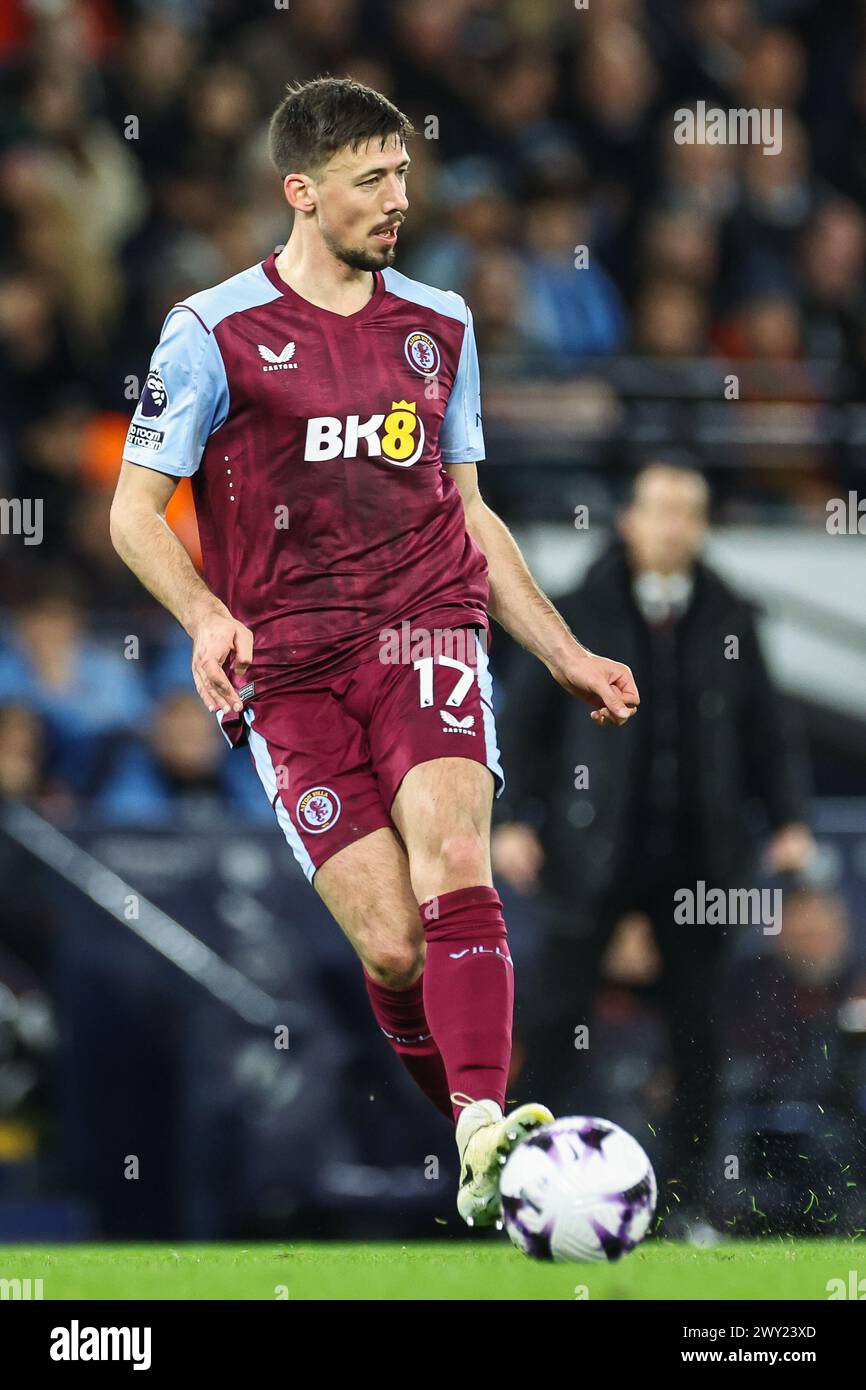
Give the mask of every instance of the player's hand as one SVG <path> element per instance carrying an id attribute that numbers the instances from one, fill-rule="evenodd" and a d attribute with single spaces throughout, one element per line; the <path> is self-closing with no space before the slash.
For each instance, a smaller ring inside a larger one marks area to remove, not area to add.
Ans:
<path id="1" fill-rule="evenodd" d="M 502 877 L 512 887 L 521 892 L 528 893 L 537 890 L 539 876 L 545 857 L 541 843 L 534 829 L 525 823 L 507 822 L 494 828 L 491 838 L 491 854 L 494 873 Z"/>
<path id="2" fill-rule="evenodd" d="M 193 638 L 192 674 L 200 697 L 209 711 L 240 712 L 244 704 L 230 682 L 223 668 L 229 656 L 234 654 L 234 674 L 243 678 L 252 660 L 253 648 L 253 635 L 249 628 L 234 619 L 227 610 L 223 613 L 213 612 L 202 618 L 195 630 Z"/>
<path id="3" fill-rule="evenodd" d="M 623 725 L 633 716 L 640 704 L 640 698 L 632 672 L 626 665 L 585 651 L 577 647 L 572 655 L 551 670 L 555 678 L 568 692 L 583 699 L 593 706 L 590 717 L 600 725 Z"/>

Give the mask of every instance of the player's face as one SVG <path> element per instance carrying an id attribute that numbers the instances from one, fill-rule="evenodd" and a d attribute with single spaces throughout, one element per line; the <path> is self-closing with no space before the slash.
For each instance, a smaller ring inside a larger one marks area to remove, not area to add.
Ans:
<path id="1" fill-rule="evenodd" d="M 332 158 L 317 181 L 317 219 L 322 238 L 334 256 L 353 268 L 372 271 L 384 268 L 394 262 L 399 228 L 407 212 L 406 177 L 410 161 L 402 142 L 396 135 L 387 139 L 383 150 L 377 138 L 355 151 L 347 147 Z"/>

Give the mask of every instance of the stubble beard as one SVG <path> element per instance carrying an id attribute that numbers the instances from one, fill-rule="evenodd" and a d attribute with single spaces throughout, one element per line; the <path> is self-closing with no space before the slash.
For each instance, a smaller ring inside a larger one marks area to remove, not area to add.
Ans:
<path id="1" fill-rule="evenodd" d="M 364 248 L 348 246 L 338 241 L 325 226 L 321 226 L 322 237 L 331 253 L 339 260 L 353 269 L 375 272 L 393 264 L 396 253 L 396 245 L 383 247 L 375 252 Z"/>

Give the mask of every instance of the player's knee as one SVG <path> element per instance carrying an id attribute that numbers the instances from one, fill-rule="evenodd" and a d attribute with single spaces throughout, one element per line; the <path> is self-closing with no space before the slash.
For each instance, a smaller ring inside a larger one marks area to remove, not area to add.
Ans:
<path id="1" fill-rule="evenodd" d="M 387 988 L 398 990 L 410 987 L 422 972 L 424 963 L 424 950 L 408 943 L 405 945 L 392 945 L 369 948 L 365 954 L 364 964 L 368 974 L 379 984 Z"/>
<path id="2" fill-rule="evenodd" d="M 456 833 L 451 833 L 442 839 L 437 857 L 446 881 L 467 885 L 484 883 L 489 873 L 489 852 L 486 837 L 474 830 Z"/>

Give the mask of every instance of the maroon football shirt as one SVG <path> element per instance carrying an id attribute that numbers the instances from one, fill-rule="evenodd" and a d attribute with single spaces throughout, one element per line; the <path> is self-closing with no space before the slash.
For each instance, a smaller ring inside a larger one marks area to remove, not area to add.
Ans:
<path id="1" fill-rule="evenodd" d="M 391 269 L 375 273 L 373 296 L 361 310 L 347 317 L 313 305 L 284 284 L 273 257 L 177 305 L 168 314 L 123 452 L 129 461 L 177 476 L 192 475 L 206 584 L 255 635 L 253 663 L 248 676 L 258 689 L 309 688 L 378 654 L 382 629 L 398 629 L 404 620 L 423 628 L 487 627 L 487 567 L 483 554 L 467 533 L 460 493 L 442 465 L 483 459 L 478 367 L 470 312 L 461 297 L 416 282 Z"/>

